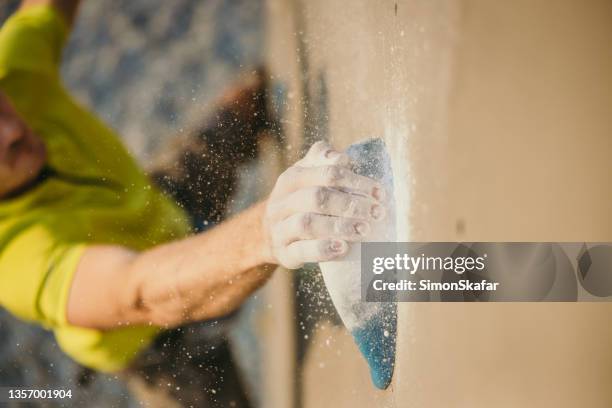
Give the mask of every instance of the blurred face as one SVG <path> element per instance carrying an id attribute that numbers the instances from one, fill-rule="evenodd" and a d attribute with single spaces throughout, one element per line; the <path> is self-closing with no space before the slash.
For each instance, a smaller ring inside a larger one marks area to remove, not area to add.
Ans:
<path id="1" fill-rule="evenodd" d="M 0 92 L 0 199 L 15 193 L 35 180 L 44 165 L 46 158 L 46 152 L 45 147 L 41 139 L 33 133 L 13 108 L 7 97 Z"/>

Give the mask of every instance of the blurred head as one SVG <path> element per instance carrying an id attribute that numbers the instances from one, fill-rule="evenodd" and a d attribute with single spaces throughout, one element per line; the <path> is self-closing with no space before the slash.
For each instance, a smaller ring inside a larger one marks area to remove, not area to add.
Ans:
<path id="1" fill-rule="evenodd" d="M 46 159 L 46 151 L 43 141 L 37 136 L 32 131 L 19 116 L 6 96 L 0 92 L 0 199 L 15 193 L 35 180 L 43 167 Z"/>

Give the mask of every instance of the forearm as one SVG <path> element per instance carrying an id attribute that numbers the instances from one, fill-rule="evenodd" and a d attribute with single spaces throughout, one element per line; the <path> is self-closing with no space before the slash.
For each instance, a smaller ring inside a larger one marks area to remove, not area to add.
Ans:
<path id="1" fill-rule="evenodd" d="M 156 324 L 174 326 L 187 322 L 221 317 L 234 310 L 257 288 L 263 284 L 270 275 L 272 267 L 265 265 L 269 260 L 266 250 L 264 235 L 261 225 L 263 205 L 260 204 L 206 233 L 181 241 L 158 247 L 142 254 L 135 259 L 131 266 L 138 309 L 143 313 L 142 320 L 151 321 Z"/>
<path id="2" fill-rule="evenodd" d="M 154 324 L 165 327 L 171 327 L 194 321 L 218 318 L 235 310 L 250 294 L 267 280 L 274 267 L 266 263 L 270 260 L 261 224 L 264 203 L 251 208 L 208 232 L 171 243 L 158 246 L 141 253 L 136 253 L 120 248 L 93 248 L 84 254 L 73 282 L 68 308 L 68 319 L 71 324 L 100 329 L 113 329 L 121 325 L 144 324 Z M 100 304 L 105 304 L 104 311 L 100 311 Z"/>

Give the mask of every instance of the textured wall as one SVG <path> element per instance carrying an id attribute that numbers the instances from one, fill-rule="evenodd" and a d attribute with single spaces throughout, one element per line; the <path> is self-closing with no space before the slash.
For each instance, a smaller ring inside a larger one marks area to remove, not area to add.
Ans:
<path id="1" fill-rule="evenodd" d="M 611 199 L 612 109 L 612 2 L 595 0 L 587 3 L 569 0 L 498 2 L 475 0 L 447 1 L 290 1 L 268 0 L 268 56 L 278 82 L 288 88 L 289 104 L 287 127 L 293 151 L 313 139 L 328 138 L 340 147 L 368 136 L 383 136 L 392 149 L 400 211 L 398 219 L 402 240 L 527 241 L 612 241 Z M 319 324 L 310 336 L 301 371 L 303 406 L 516 407 L 608 407 L 612 402 L 608 385 L 612 379 L 612 329 L 608 322 L 612 307 L 606 304 L 401 304 L 397 364 L 394 382 L 388 391 L 379 392 L 370 385 L 365 365 L 342 327 Z"/>

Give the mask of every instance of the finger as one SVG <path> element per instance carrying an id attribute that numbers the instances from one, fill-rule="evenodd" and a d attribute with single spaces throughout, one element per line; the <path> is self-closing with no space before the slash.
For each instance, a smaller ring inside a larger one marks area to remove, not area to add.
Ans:
<path id="1" fill-rule="evenodd" d="M 370 226 L 367 221 L 351 218 L 335 217 L 312 213 L 302 213 L 296 214 L 277 224 L 274 231 L 274 239 L 279 245 L 283 246 L 300 240 L 329 239 L 333 238 L 348 241 L 359 241 L 364 239 L 370 231 Z"/>
<path id="2" fill-rule="evenodd" d="M 285 254 L 283 262 L 285 266 L 292 268 L 296 268 L 306 263 L 314 263 L 318 262 L 329 261 L 345 255 L 348 251 L 348 245 L 345 241 L 339 240 L 331 240 L 326 239 L 322 240 L 307 240 L 297 241 L 287 246 L 285 250 Z"/>
<path id="3" fill-rule="evenodd" d="M 383 186 L 375 180 L 367 177 L 356 174 L 347 168 L 336 166 L 306 167 L 298 167 L 294 166 L 281 175 L 278 186 L 282 194 L 287 194 L 302 188 L 322 186 L 345 190 L 375 198 L 379 201 L 383 201 L 386 195 Z"/>
<path id="4" fill-rule="evenodd" d="M 307 213 L 311 212 L 325 215 L 364 219 L 365 220 L 380 220 L 384 218 L 385 212 L 383 205 L 373 198 L 336 189 L 327 187 L 308 187 L 291 193 L 287 196 L 271 206 L 272 219 L 277 220 L 282 220 L 296 213 Z"/>
<path id="5" fill-rule="evenodd" d="M 326 142 L 320 141 L 314 144 L 309 150 L 305 157 L 296 163 L 295 165 L 299 167 L 312 167 L 330 165 L 335 165 L 345 167 L 349 167 L 351 162 L 349 156 L 344 153 L 337 151 Z"/>

